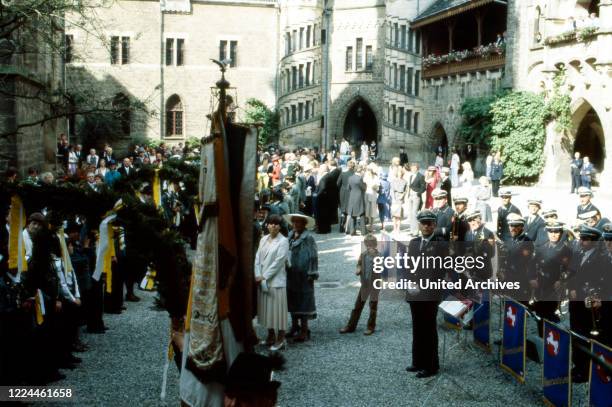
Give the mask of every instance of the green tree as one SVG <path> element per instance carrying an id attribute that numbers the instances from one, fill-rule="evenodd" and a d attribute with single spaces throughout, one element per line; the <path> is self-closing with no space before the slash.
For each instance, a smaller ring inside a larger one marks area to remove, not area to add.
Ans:
<path id="1" fill-rule="evenodd" d="M 258 141 L 258 145 L 265 145 L 275 140 L 278 134 L 278 122 L 279 120 L 277 112 L 271 109 L 263 102 L 257 99 L 251 98 L 246 101 L 246 107 L 245 109 L 246 113 L 245 122 L 253 124 L 261 124 Z"/>

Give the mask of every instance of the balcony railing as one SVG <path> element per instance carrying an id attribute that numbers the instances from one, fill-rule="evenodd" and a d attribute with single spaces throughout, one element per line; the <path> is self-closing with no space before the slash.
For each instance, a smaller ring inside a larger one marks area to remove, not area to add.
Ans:
<path id="1" fill-rule="evenodd" d="M 501 68 L 505 66 L 505 55 L 493 54 L 485 58 L 478 56 L 469 57 L 460 61 L 451 62 L 424 67 L 422 75 L 423 79 L 473 72 Z"/>

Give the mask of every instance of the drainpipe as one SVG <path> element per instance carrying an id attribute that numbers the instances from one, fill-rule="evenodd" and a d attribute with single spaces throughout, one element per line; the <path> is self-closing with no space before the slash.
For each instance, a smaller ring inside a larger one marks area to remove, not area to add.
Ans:
<path id="1" fill-rule="evenodd" d="M 164 55 L 164 29 L 165 19 L 163 7 L 164 2 L 160 2 L 160 102 L 159 106 L 160 106 L 159 132 L 160 130 L 159 137 L 161 141 L 164 137 L 164 121 L 165 117 L 164 96 Z"/>
<path id="2" fill-rule="evenodd" d="M 325 7 L 323 13 L 323 25 L 325 28 L 325 44 L 322 45 L 322 51 L 323 89 L 323 121 L 324 119 L 323 134 L 322 147 L 328 148 L 329 140 L 329 110 L 330 106 L 329 101 L 329 40 L 330 36 L 329 33 L 331 10 L 330 8 Z"/>

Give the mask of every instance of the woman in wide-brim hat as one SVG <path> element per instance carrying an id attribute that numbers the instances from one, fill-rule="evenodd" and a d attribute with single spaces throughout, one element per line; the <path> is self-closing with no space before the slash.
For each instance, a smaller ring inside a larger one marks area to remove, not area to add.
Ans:
<path id="1" fill-rule="evenodd" d="M 288 310 L 291 315 L 291 328 L 286 337 L 294 337 L 295 342 L 302 342 L 309 338 L 308 320 L 316 318 L 316 311 L 314 289 L 314 282 L 318 277 L 318 252 L 315 240 L 309 229 L 314 228 L 315 222 L 313 218 L 299 213 L 285 215 L 286 220 L 292 224 L 293 229 L 289 234 L 289 255 L 287 271 L 287 296 Z"/>

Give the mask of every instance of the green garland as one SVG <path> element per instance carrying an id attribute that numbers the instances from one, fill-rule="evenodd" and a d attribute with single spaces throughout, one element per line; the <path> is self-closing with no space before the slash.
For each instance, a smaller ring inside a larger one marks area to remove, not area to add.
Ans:
<path id="1" fill-rule="evenodd" d="M 104 217 L 120 198 L 123 203 L 122 208 L 116 211 L 117 217 L 115 223 L 125 228 L 126 236 L 127 250 L 154 267 L 157 272 L 158 289 L 164 305 L 172 317 L 181 317 L 185 315 L 191 268 L 185 249 L 185 242 L 177 232 L 171 229 L 168 222 L 157 208 L 150 204 L 144 204 L 137 197 L 135 193 L 144 182 L 152 183 L 155 172 L 153 165 L 142 168 L 131 176 L 119 178 L 112 188 L 103 187 L 100 192 L 95 192 L 78 180 L 69 180 L 60 184 L 48 185 L 35 185 L 26 181 L 16 184 L 0 183 L 0 210 L 3 221 L 10 204 L 11 195 L 17 195 L 22 199 L 27 215 L 46 208 L 50 224 L 59 225 L 66 219 L 73 219 L 77 216 L 85 218 L 91 230 L 96 230 Z M 159 172 L 160 181 L 182 182 L 185 188 L 182 194 L 192 203 L 197 193 L 197 182 L 199 174 L 199 167 L 198 163 L 181 160 L 169 160 Z"/>

